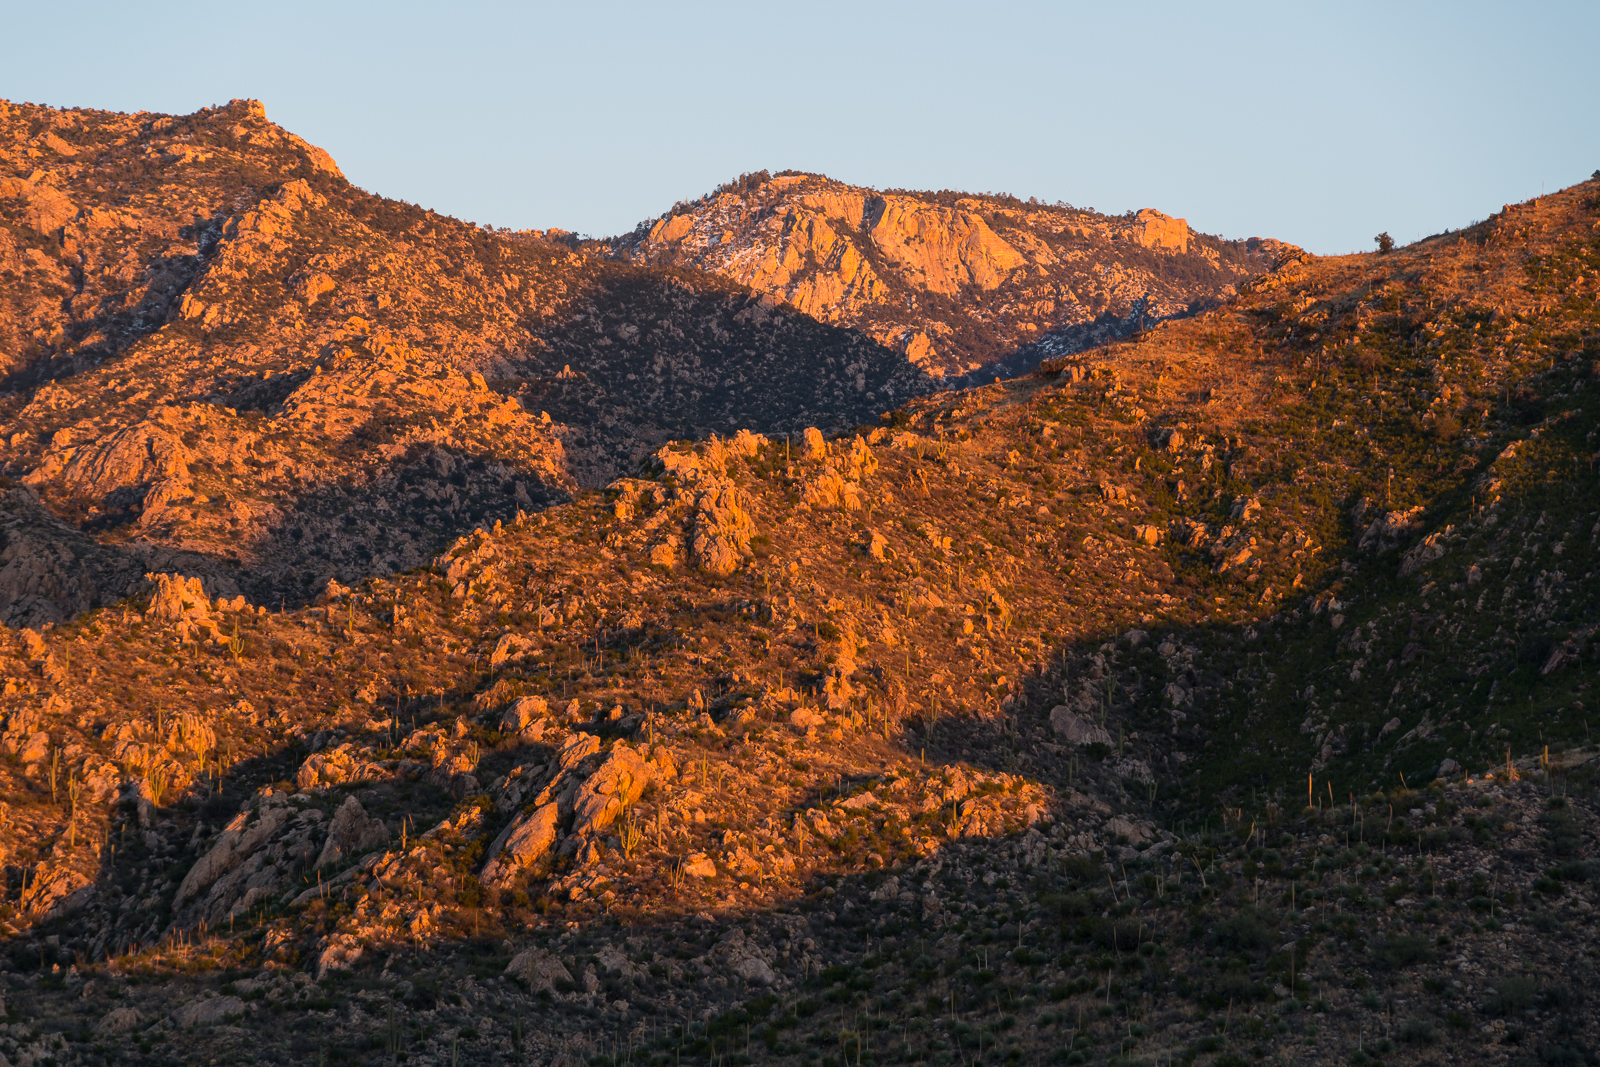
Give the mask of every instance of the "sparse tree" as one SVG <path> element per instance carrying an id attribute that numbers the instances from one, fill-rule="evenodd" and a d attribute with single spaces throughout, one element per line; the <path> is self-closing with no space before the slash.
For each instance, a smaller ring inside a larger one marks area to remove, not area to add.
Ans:
<path id="1" fill-rule="evenodd" d="M 1386 232 L 1382 232 L 1374 238 L 1380 253 L 1388 253 L 1394 248 L 1394 242 L 1391 236 Z"/>

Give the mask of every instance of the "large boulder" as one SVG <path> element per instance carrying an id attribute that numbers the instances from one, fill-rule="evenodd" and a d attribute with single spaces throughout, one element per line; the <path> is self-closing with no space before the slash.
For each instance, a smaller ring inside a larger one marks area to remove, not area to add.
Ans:
<path id="1" fill-rule="evenodd" d="M 645 759 L 628 745 L 618 743 L 604 762 L 580 787 L 574 801 L 575 815 L 573 830 L 575 834 L 598 834 L 609 828 L 628 806 L 637 801 L 650 782 L 652 771 Z"/>
<path id="2" fill-rule="evenodd" d="M 22 895 L 20 905 L 24 912 L 48 921 L 67 917 L 83 910 L 93 899 L 96 889 L 89 875 L 68 866 L 46 869 L 35 869 L 33 882 Z"/>
<path id="3" fill-rule="evenodd" d="M 1056 736 L 1067 743 L 1079 746 L 1098 744 L 1110 745 L 1112 741 L 1111 735 L 1104 727 L 1096 723 L 1092 719 L 1077 713 L 1065 705 L 1059 705 L 1052 709 L 1049 718 L 1052 729 Z"/>
<path id="4" fill-rule="evenodd" d="M 1189 233 L 1185 219 L 1171 217 L 1149 208 L 1138 211 L 1131 228 L 1131 238 L 1146 248 L 1167 250 L 1182 253 L 1188 251 Z"/>
<path id="5" fill-rule="evenodd" d="M 175 481 L 187 487 L 191 479 L 190 465 L 196 458 L 181 441 L 181 428 L 154 420 L 147 420 L 114 431 L 90 443 L 78 445 L 62 442 L 60 447 L 48 454 L 43 464 L 26 477 L 30 484 L 41 485 L 57 474 L 78 495 L 98 501 L 121 489 L 135 489 Z"/>
<path id="6" fill-rule="evenodd" d="M 490 667 L 491 671 L 497 671 L 506 665 L 524 657 L 533 650 L 533 640 L 509 631 L 500 637 L 491 653 Z"/>
<path id="7" fill-rule="evenodd" d="M 243 1014 L 246 1010 L 244 1002 L 239 997 L 227 996 L 219 996 L 189 1002 L 173 1013 L 173 1020 L 181 1029 L 205 1025 L 213 1025 Z"/>
<path id="8" fill-rule="evenodd" d="M 730 969 L 739 977 L 749 984 L 766 986 L 772 984 L 777 980 L 777 976 L 768 963 L 757 955 L 736 955 L 729 960 Z"/>
<path id="9" fill-rule="evenodd" d="M 508 965 L 504 973 L 520 979 L 527 983 L 531 992 L 554 991 L 557 982 L 573 983 L 572 974 L 559 959 L 538 948 L 529 948 L 515 956 Z"/>
<path id="10" fill-rule="evenodd" d="M 220 877 L 230 871 L 269 840 L 290 815 L 285 807 L 269 806 L 259 811 L 253 823 L 248 812 L 241 812 L 228 826 L 214 846 L 195 863 L 177 889 L 173 903 L 174 910 L 207 888 Z"/>
<path id="11" fill-rule="evenodd" d="M 803 435 L 803 458 L 810 460 L 820 460 L 826 458 L 828 451 L 827 443 L 821 431 L 814 427 L 807 427 Z"/>
<path id="12" fill-rule="evenodd" d="M 777 975 L 755 945 L 750 942 L 738 927 L 733 927 L 712 950 L 711 955 L 724 963 L 731 972 L 749 984 L 765 986 L 777 982 Z"/>
<path id="13" fill-rule="evenodd" d="M 142 1015 L 134 1008 L 123 1007 L 110 1010 L 95 1027 L 95 1034 L 102 1036 L 108 1036 L 126 1033 L 137 1028 L 143 1020 Z"/>
<path id="14" fill-rule="evenodd" d="M 196 636 L 214 640 L 219 634 L 220 628 L 210 615 L 211 602 L 205 593 L 201 579 L 177 574 L 148 573 L 145 577 L 156 584 L 156 590 L 147 613 L 148 617 L 156 621 L 171 621 L 181 642 Z"/>
<path id="15" fill-rule="evenodd" d="M 557 757 L 558 766 L 564 771 L 570 771 L 588 757 L 598 752 L 600 748 L 600 738 L 581 732 L 575 732 L 567 740 Z"/>
<path id="16" fill-rule="evenodd" d="M 790 723 L 799 728 L 804 729 L 823 725 L 826 721 L 825 716 L 815 709 L 808 707 L 802 707 L 794 710 L 790 716 Z"/>
<path id="17" fill-rule="evenodd" d="M 318 957 L 316 978 L 320 981 L 330 972 L 350 969 L 364 954 L 364 946 L 356 934 L 340 933 L 333 935 L 327 939 L 321 952 Z"/>
<path id="18" fill-rule="evenodd" d="M 551 801 L 516 819 L 501 833 L 488 850 L 490 857 L 481 874 L 482 884 L 501 889 L 509 884 L 517 874 L 535 862 L 551 849 L 556 839 L 559 808 L 557 802 Z"/>
<path id="19" fill-rule="evenodd" d="M 499 721 L 499 730 L 504 734 L 517 736 L 525 740 L 536 741 L 541 740 L 549 708 L 545 698 L 537 696 L 526 696 L 518 699 L 503 713 Z"/>

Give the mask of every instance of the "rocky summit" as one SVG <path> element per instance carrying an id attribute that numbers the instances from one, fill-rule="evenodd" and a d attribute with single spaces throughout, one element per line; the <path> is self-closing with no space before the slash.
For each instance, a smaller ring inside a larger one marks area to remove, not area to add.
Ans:
<path id="1" fill-rule="evenodd" d="M 613 242 L 483 229 L 353 189 L 330 159 L 241 102 L 183 117 L 4 107 L 0 198 L 6 474 L 0 645 L 0 1054 L 8 1064 L 856 1064 L 1595 1063 L 1600 764 L 1591 734 L 1600 604 L 1600 177 L 1403 248 L 1343 258 L 1209 239 L 1156 212 L 1119 219 L 990 197 L 861 192 L 809 175 L 751 176 Z M 1065 333 L 1134 306 L 1088 303 L 1000 316 L 1057 269 L 1137 277 L 1154 296 L 1142 325 Z"/>
<path id="2" fill-rule="evenodd" d="M 615 256 L 642 263 L 689 264 L 771 294 L 820 321 L 847 325 L 867 334 L 947 386 L 1030 372 L 1042 358 L 1077 352 L 1223 300 L 1290 247 L 1274 240 L 1228 241 L 1191 231 L 1185 222 L 1149 208 L 1113 218 L 1063 204 L 1048 205 L 1004 195 L 884 191 L 849 186 L 818 174 L 749 174 L 599 247 Z"/>

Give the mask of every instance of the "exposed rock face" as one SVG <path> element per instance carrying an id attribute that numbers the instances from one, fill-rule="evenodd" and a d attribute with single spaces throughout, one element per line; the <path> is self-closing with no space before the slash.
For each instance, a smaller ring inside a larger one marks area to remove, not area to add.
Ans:
<path id="1" fill-rule="evenodd" d="M 559 813 L 557 802 L 549 802 L 513 822 L 491 846 L 489 851 L 491 858 L 484 868 L 481 877 L 484 884 L 499 887 L 510 884 L 516 875 L 538 860 L 550 850 L 557 838 Z"/>
<path id="2" fill-rule="evenodd" d="M 753 523 L 741 500 L 739 490 L 730 481 L 714 480 L 697 490 L 691 546 L 692 557 L 703 571 L 716 575 L 727 575 L 736 570 L 749 550 L 750 538 L 755 532 Z"/>
<path id="3" fill-rule="evenodd" d="M 631 747 L 618 742 L 605 761 L 579 788 L 574 803 L 575 816 L 572 833 L 580 835 L 602 833 L 609 828 L 628 806 L 636 801 L 650 782 L 651 770 L 644 758 Z"/>
<path id="4" fill-rule="evenodd" d="M 63 522 L 46 508 L 31 489 L 18 485 L 0 494 L 0 612 L 0 621 L 15 627 L 61 622 L 83 612 L 109 604 L 148 589 L 147 571 L 177 571 L 202 577 L 218 594 L 238 591 L 224 567 L 195 553 L 174 550 L 146 542 L 103 545 L 87 533 Z"/>
<path id="5" fill-rule="evenodd" d="M 41 465 L 28 473 L 24 480 L 33 485 L 43 485 L 55 478 L 71 483 L 77 492 L 98 501 L 122 489 L 153 489 L 160 483 L 171 482 L 183 487 L 190 483 L 189 463 L 194 459 L 175 434 L 157 422 L 142 422 L 134 426 L 117 429 L 101 438 L 83 445 L 73 445 L 69 436 L 61 450 L 49 452 Z"/>
<path id="6" fill-rule="evenodd" d="M 543 697 L 523 697 L 515 701 L 503 714 L 499 723 L 502 733 L 516 735 L 530 741 L 538 741 L 543 731 L 545 718 L 549 713 L 549 706 Z"/>
<path id="7" fill-rule="evenodd" d="M 600 739 L 580 731 L 570 736 L 558 756 L 558 764 L 563 771 L 569 771 L 576 767 L 584 760 L 600 750 Z"/>
<path id="8" fill-rule="evenodd" d="M 497 670 L 524 655 L 531 649 L 531 641 L 510 632 L 500 637 L 491 653 L 490 662 L 490 670 Z"/>
<path id="9" fill-rule="evenodd" d="M 764 436 L 742 430 L 727 442 L 716 438 L 688 453 L 670 447 L 657 450 L 652 461 L 661 472 L 671 475 L 681 484 L 675 499 L 691 501 L 688 541 L 691 563 L 707 573 L 723 576 L 733 573 L 749 553 L 755 526 L 739 488 L 727 477 L 729 460 L 752 457 L 771 444 Z M 651 562 L 670 567 L 677 559 L 678 540 L 673 536 L 652 551 Z"/>
<path id="10" fill-rule="evenodd" d="M 217 879 L 235 869 L 274 835 L 290 816 L 288 809 L 281 806 L 265 807 L 253 821 L 247 811 L 234 819 L 214 846 L 192 867 L 179 886 L 174 897 L 174 906 L 179 907 L 213 885 Z"/>
<path id="11" fill-rule="evenodd" d="M 213 640 L 220 630 L 210 614 L 211 603 L 200 579 L 178 575 L 153 573 L 145 576 L 157 585 L 147 614 L 153 621 L 171 624 L 179 641 L 187 641 L 197 636 Z"/>
<path id="12" fill-rule="evenodd" d="M 36 880 L 21 897 L 20 903 L 23 913 L 39 919 L 54 919 L 68 917 L 82 910 L 94 896 L 95 888 L 88 875 L 77 869 L 59 867 L 39 872 Z"/>
<path id="13" fill-rule="evenodd" d="M 606 245 L 616 254 L 644 263 L 687 263 L 733 278 L 821 320 L 859 327 L 938 378 L 994 367 L 1015 374 L 1043 357 L 1077 350 L 1228 294 L 1241 282 L 1271 266 L 1270 253 L 1255 245 L 1191 235 L 1184 221 L 1147 209 L 1130 218 L 1006 198 L 956 194 L 880 193 L 813 175 L 787 174 L 708 196 Z M 1181 271 L 1143 252 L 1155 250 L 1184 262 Z M 1023 345 L 1028 353 L 1004 358 Z"/>
<path id="14" fill-rule="evenodd" d="M 1367 521 L 1365 516 L 1370 509 L 1364 500 L 1353 512 L 1353 520 L 1359 524 L 1365 522 L 1365 527 L 1360 537 L 1358 547 L 1363 552 L 1380 552 L 1393 548 L 1399 541 L 1420 529 L 1423 508 L 1419 506 L 1401 511 L 1389 511 L 1381 513 Z"/>
<path id="15" fill-rule="evenodd" d="M 743 931 L 735 928 L 722 939 L 713 951 L 713 956 L 720 960 L 735 975 L 750 985 L 759 986 L 769 986 L 777 981 L 777 974 L 758 948 L 745 937 Z"/>
<path id="16" fill-rule="evenodd" d="M 309 755 L 298 770 L 295 779 L 297 786 L 303 790 L 312 791 L 355 782 L 378 780 L 389 776 L 390 768 L 369 758 L 369 752 L 353 743 L 345 743 Z"/>
<path id="17" fill-rule="evenodd" d="M 600 739 L 580 732 L 571 735 L 559 753 L 552 773 L 524 811 L 511 821 L 487 849 L 488 860 L 479 877 L 487 887 L 506 888 L 555 846 L 565 820 L 571 820 L 562 853 L 567 856 L 584 849 L 589 841 L 609 829 L 627 808 L 637 802 L 658 770 L 640 752 L 620 741 L 600 761 Z M 521 768 L 505 780 L 497 806 L 504 810 L 522 803 L 532 788 Z M 592 865 L 593 857 L 580 860 L 580 868 Z"/>
<path id="18" fill-rule="evenodd" d="M 340 933 L 329 937 L 317 959 L 317 977 L 319 981 L 331 972 L 348 969 L 358 962 L 365 953 L 365 947 L 357 937 L 348 933 Z"/>
<path id="19" fill-rule="evenodd" d="M 855 438 L 848 454 L 836 457 L 818 432 L 814 443 L 811 437 L 808 430 L 805 453 L 807 459 L 821 461 L 821 468 L 803 484 L 800 500 L 806 505 L 825 508 L 841 507 L 847 510 L 860 510 L 866 506 L 866 497 L 861 482 L 877 469 L 877 461 L 859 435 Z"/>
<path id="20" fill-rule="evenodd" d="M 1208 300 L 1255 272 L 1268 253 L 1203 237 L 1175 238 L 1180 221 L 1114 219 L 1003 198 L 873 192 L 793 174 L 716 198 L 579 256 L 560 234 L 495 234 L 353 189 L 327 154 L 269 122 L 257 102 L 239 101 L 182 117 L 0 106 L 0 270 L 14 298 L 0 310 L 0 368 L 22 395 L 0 424 L 6 470 L 86 543 L 69 555 L 24 544 L 0 549 L 0 619 L 50 622 L 129 595 L 143 571 L 177 569 L 245 591 L 255 603 L 307 602 L 326 584 L 422 566 L 456 535 L 565 499 L 576 487 L 606 485 L 670 440 L 755 427 L 774 432 L 857 425 L 961 372 L 1010 370 Z M 741 525 L 708 518 L 696 564 L 724 574 L 742 552 Z M 673 566 L 683 554 L 666 542 L 659 563 Z M 692 263 L 710 273 L 659 267 Z"/>
<path id="21" fill-rule="evenodd" d="M 464 1061 L 587 1059 L 603 1049 L 543 1037 L 667 1020 L 786 1020 L 788 1048 L 827 1048 L 841 1021 L 800 1005 L 846 997 L 864 974 L 887 994 L 947 973 L 953 993 L 985 995 L 972 966 L 991 966 L 995 990 L 1053 990 L 987 1008 L 1000 1042 L 1047 1061 L 1070 1032 L 1103 1050 L 1130 1039 L 1124 1018 L 1066 1018 L 1105 1002 L 1085 955 L 1113 951 L 1196 982 L 1133 982 L 1152 1022 L 1212 1017 L 1219 950 L 1267 984 L 1295 944 L 1340 973 L 1382 964 L 1402 986 L 1424 975 L 1387 949 L 1449 947 L 1467 1013 L 1509 955 L 1553 995 L 1517 1019 L 1523 1048 L 1560 1062 L 1595 1044 L 1596 1021 L 1565 991 L 1595 902 L 1595 757 L 1583 717 L 1600 591 L 1600 488 L 1586 459 L 1600 429 L 1594 370 L 1555 339 L 1593 337 L 1598 181 L 1566 195 L 1564 228 L 1540 246 L 1487 226 L 1387 255 L 1302 265 L 1304 276 L 1096 355 L 1091 373 L 1038 376 L 916 401 L 861 438 L 818 433 L 782 456 L 753 438 L 673 444 L 655 465 L 564 507 L 460 536 L 426 568 L 352 584 L 324 579 L 309 606 L 261 613 L 181 568 L 155 567 L 144 597 L 76 624 L 0 633 L 0 773 L 11 962 L 63 976 L 6 980 L 15 1015 L 47 1023 L 0 1028 L 0 1055 L 13 1064 L 104 1059 L 85 1031 L 115 1006 L 138 1012 L 152 1057 L 302 1062 L 312 1050 L 288 1021 L 314 1018 L 330 1049 L 366 1049 L 388 1004 L 416 1062 L 460 1045 Z M 646 563 L 669 529 L 688 533 L 700 492 L 726 482 L 762 533 L 758 567 L 726 577 Z M 1352 936 L 1306 941 L 1293 886 L 1309 870 L 1339 899 Z M 1318 1046 L 1338 1053 L 1363 1041 L 1360 990 L 1328 983 Z M 807 486 L 825 472 L 862 486 L 873 515 L 800 504 Z M 1303 1033 L 1271 1034 L 1282 1013 L 1248 995 L 1234 1008 L 1262 1040 L 1304 1053 Z M 208 620 L 250 642 L 247 656 L 206 641 L 176 648 L 174 628 Z M 923 1004 L 883 996 L 875 1032 L 927 1016 Z M 212 1029 L 210 993 L 243 998 L 254 1019 Z M 1450 440 L 1428 429 L 1460 387 L 1469 428 Z M 481 978 L 489 948 L 546 996 Z M 406 830 L 403 845 L 358 854 L 377 816 Z M 1303 812 L 1272 783 L 1306 774 L 1323 802 Z M 1482 1058 L 1482 1029 L 1441 1037 L 1454 1060 Z M 1452 898 L 1498 908 L 1485 929 L 1446 914 Z M 1313 394 L 1320 418 L 1269 420 L 1288 387 L 1290 415 Z M 1161 402 L 1153 419 L 1114 411 L 1128 395 Z M 1211 821 L 1202 837 L 1175 835 L 1189 810 Z M 1506 395 L 1523 395 L 1543 424 L 1520 422 Z M 1207 347 L 1227 331 L 1249 340 L 1243 354 Z M 1399 365 L 1371 367 L 1366 344 L 1382 344 Z M 1335 839 L 1360 829 L 1374 858 Z M 1563 288 L 1530 286 L 1554 263 Z M 350 967 L 352 982 L 311 982 Z"/>
<path id="22" fill-rule="evenodd" d="M 803 456 L 805 459 L 819 461 L 826 458 L 829 450 L 823 434 L 815 427 L 806 427 L 803 437 L 804 447 Z"/>
<path id="23" fill-rule="evenodd" d="M 1131 234 L 1132 238 L 1146 248 L 1161 249 L 1182 253 L 1188 252 L 1189 232 L 1185 220 L 1170 217 L 1152 209 L 1142 209 L 1135 217 Z"/>

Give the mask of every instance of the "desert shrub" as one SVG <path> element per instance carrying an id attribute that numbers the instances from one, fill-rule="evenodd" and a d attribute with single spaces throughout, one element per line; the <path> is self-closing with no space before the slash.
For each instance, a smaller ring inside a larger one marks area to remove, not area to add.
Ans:
<path id="1" fill-rule="evenodd" d="M 1549 811 L 1540 817 L 1540 822 L 1549 834 L 1545 845 L 1557 856 L 1570 856 L 1578 851 L 1582 843 L 1582 831 L 1569 810 L 1563 808 Z"/>
<path id="2" fill-rule="evenodd" d="M 1385 966 L 1396 969 L 1421 963 L 1430 962 L 1436 957 L 1435 947 L 1424 937 L 1408 935 L 1395 935 L 1387 938 L 1377 946 L 1376 953 L 1378 959 Z"/>
<path id="3" fill-rule="evenodd" d="M 1580 1005 L 1583 999 L 1580 991 L 1569 985 L 1561 983 L 1545 987 L 1539 993 L 1539 1000 L 1542 1006 L 1548 1009 L 1558 1011 L 1568 1011 Z"/>
<path id="4" fill-rule="evenodd" d="M 1212 930 L 1212 939 L 1220 946 L 1238 951 L 1261 952 L 1273 948 L 1274 934 L 1266 919 L 1253 907 L 1247 907 L 1237 914 L 1221 921 Z"/>
<path id="5" fill-rule="evenodd" d="M 1421 1018 L 1410 1018 L 1399 1029 L 1398 1038 L 1402 1043 L 1414 1045 L 1432 1045 L 1438 1041 L 1438 1032 L 1428 1020 Z"/>
<path id="6" fill-rule="evenodd" d="M 1074 855 L 1066 857 L 1060 861 L 1061 874 L 1067 879 L 1085 885 L 1095 885 L 1104 880 L 1106 872 L 1104 866 L 1085 856 Z"/>
<path id="7" fill-rule="evenodd" d="M 1539 1049 L 1537 1062 L 1546 1067 L 1590 1067 L 1597 1062 L 1593 1053 L 1581 1043 L 1570 1041 L 1543 1046 Z"/>
<path id="8" fill-rule="evenodd" d="M 1100 946 L 1120 951 L 1129 951 L 1135 948 L 1141 933 L 1141 924 L 1133 921 L 1114 921 L 1101 918 L 1089 920 L 1092 942 Z"/>
<path id="9" fill-rule="evenodd" d="M 1209 1008 L 1216 1009 L 1224 1007 L 1230 1003 L 1265 1000 L 1269 991 L 1264 983 L 1253 981 L 1246 975 L 1238 973 L 1226 973 L 1217 977 L 1215 981 L 1209 985 L 1201 999 L 1203 1004 Z"/>
<path id="10" fill-rule="evenodd" d="M 1490 1014 L 1508 1016 L 1532 1006 L 1537 990 L 1537 985 L 1533 979 L 1522 977 L 1512 977 L 1504 979 L 1497 983 L 1494 990 L 1484 1003 L 1484 1010 Z"/>

